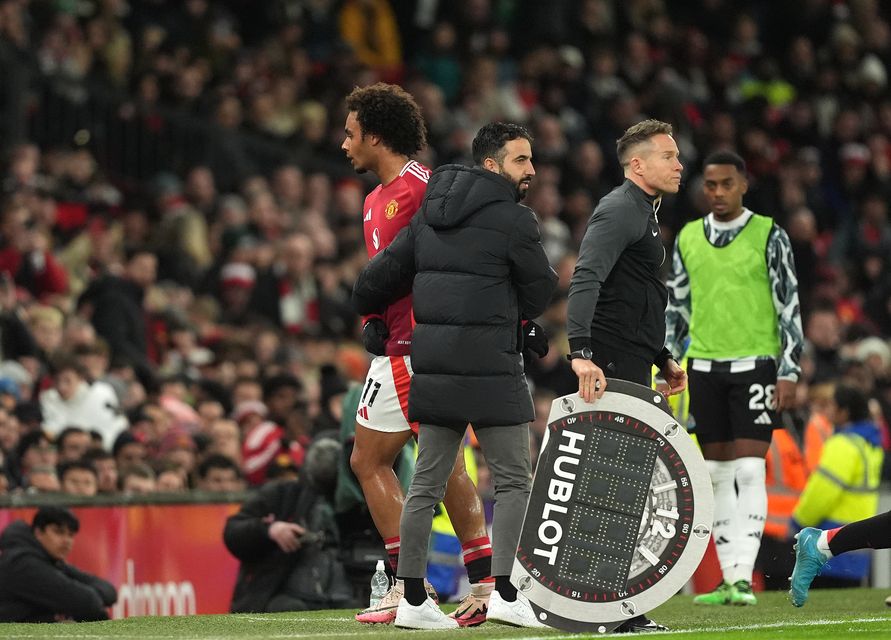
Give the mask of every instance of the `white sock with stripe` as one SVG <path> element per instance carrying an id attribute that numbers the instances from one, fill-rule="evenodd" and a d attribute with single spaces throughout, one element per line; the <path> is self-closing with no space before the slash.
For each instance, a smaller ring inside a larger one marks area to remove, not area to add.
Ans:
<path id="1" fill-rule="evenodd" d="M 718 558 L 725 581 L 729 581 L 730 576 L 736 562 L 736 556 L 733 549 L 733 515 L 736 510 L 737 502 L 737 497 L 734 483 L 735 479 L 735 461 L 723 461 L 707 460 L 706 464 L 711 478 L 714 494 L 714 511 L 712 537 L 715 543 Z"/>
<path id="2" fill-rule="evenodd" d="M 767 514 L 766 467 L 765 459 L 758 457 L 743 457 L 735 461 L 738 492 L 737 508 L 734 515 L 733 530 L 735 537 L 732 545 L 736 558 L 736 565 L 731 583 L 741 580 L 751 582 L 755 562 L 760 548 L 762 535 Z"/>

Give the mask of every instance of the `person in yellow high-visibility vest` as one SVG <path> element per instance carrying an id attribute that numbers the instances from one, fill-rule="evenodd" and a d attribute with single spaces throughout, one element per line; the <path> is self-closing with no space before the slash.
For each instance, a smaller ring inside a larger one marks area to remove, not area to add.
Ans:
<path id="1" fill-rule="evenodd" d="M 796 531 L 806 527 L 813 529 L 833 530 L 853 522 L 875 516 L 878 510 L 879 490 L 884 453 L 881 443 L 881 433 L 870 412 L 868 400 L 862 391 L 851 386 L 841 385 L 836 388 L 830 416 L 837 429 L 824 445 L 817 468 L 810 476 L 793 514 L 792 527 Z M 832 560 L 822 568 L 816 585 L 833 588 L 859 586 L 869 571 L 869 556 L 864 552 L 853 552 Z M 828 544 L 828 538 L 824 536 L 821 544 Z M 829 548 L 819 547 L 824 554 Z M 792 596 L 801 590 L 795 589 Z"/>

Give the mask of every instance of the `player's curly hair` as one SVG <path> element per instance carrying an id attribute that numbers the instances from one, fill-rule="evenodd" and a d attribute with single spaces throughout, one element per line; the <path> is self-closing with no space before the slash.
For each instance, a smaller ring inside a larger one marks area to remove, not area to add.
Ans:
<path id="1" fill-rule="evenodd" d="M 639 144 L 647 142 L 656 135 L 661 134 L 672 135 L 672 125 L 658 120 L 651 119 L 647 119 L 628 128 L 617 142 L 617 156 L 620 162 L 621 166 L 625 167 L 631 160 L 630 153 L 631 149 Z"/>
<path id="2" fill-rule="evenodd" d="M 413 156 L 427 145 L 427 128 L 419 107 L 412 96 L 399 86 L 380 82 L 369 86 L 355 88 L 346 99 L 346 105 L 349 111 L 354 112 L 364 135 L 368 134 L 380 137 L 384 145 L 397 154 L 408 156 Z"/>

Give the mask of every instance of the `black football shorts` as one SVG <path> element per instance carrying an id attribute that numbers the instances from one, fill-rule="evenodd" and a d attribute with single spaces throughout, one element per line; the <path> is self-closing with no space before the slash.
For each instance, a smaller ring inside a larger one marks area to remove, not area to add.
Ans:
<path id="1" fill-rule="evenodd" d="M 720 370 L 705 372 L 688 369 L 688 380 L 690 395 L 690 413 L 696 421 L 695 433 L 700 444 L 727 442 L 739 439 L 751 439 L 771 442 L 773 428 L 780 428 L 775 411 L 776 365 L 772 360 L 757 361 L 754 370 L 736 373 Z M 712 363 L 719 366 L 725 363 Z"/>

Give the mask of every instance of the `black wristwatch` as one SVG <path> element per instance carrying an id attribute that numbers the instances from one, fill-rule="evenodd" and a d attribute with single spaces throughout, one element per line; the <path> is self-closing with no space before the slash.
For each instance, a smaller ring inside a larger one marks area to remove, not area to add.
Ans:
<path id="1" fill-rule="evenodd" d="M 592 349 L 588 347 L 584 347 L 584 348 L 574 351 L 566 355 L 567 360 L 573 360 L 579 358 L 589 360 L 593 360 L 593 353 Z"/>

